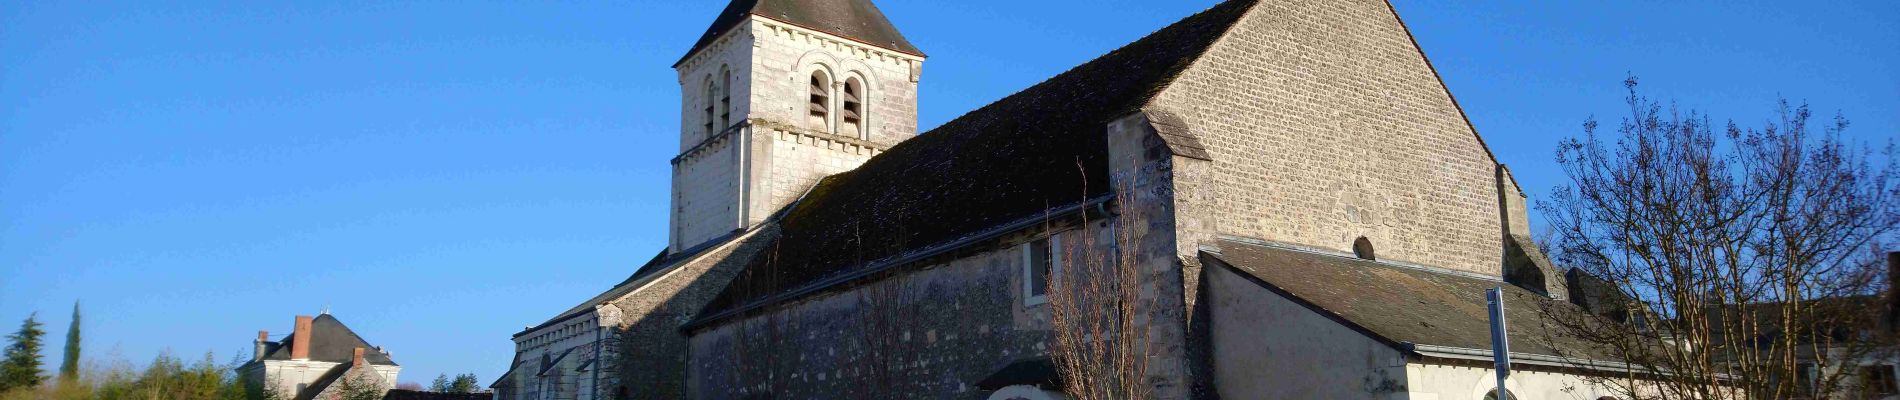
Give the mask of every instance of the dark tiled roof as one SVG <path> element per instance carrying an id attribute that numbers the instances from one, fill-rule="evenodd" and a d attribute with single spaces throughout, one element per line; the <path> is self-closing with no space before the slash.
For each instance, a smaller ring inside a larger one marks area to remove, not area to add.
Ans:
<path id="1" fill-rule="evenodd" d="M 1578 311 L 1569 303 L 1558 302 L 1504 282 L 1367 261 L 1340 255 L 1321 254 L 1224 239 L 1217 259 L 1296 302 L 1390 344 L 1411 344 L 1485 350 L 1491 348 L 1486 290 L 1504 287 L 1512 352 L 1608 360 L 1603 355 L 1591 355 L 1593 346 L 1572 341 L 1544 323 L 1549 313 Z"/>
<path id="2" fill-rule="evenodd" d="M 354 348 L 365 348 L 365 361 L 377 365 L 396 365 L 386 353 L 377 349 L 330 314 L 320 314 L 312 320 L 311 334 L 312 338 L 301 338 L 293 333 L 268 350 L 267 360 L 290 360 L 293 344 L 300 340 L 311 340 L 309 360 L 327 362 L 352 363 L 354 356 Z"/>
<path id="3" fill-rule="evenodd" d="M 905 251 L 953 241 L 994 226 L 1040 214 L 1051 207 L 1076 203 L 1108 193 L 1105 124 L 1139 110 L 1240 19 L 1258 1 L 1236 0 L 1220 4 L 1045 81 L 969 113 L 891 148 L 854 170 L 824 179 L 782 217 L 782 239 L 752 259 L 742 274 L 700 314 L 707 316 L 830 277 L 844 276 L 876 260 L 902 255 Z"/>
<path id="4" fill-rule="evenodd" d="M 663 248 L 657 255 L 638 268 L 626 279 L 605 291 L 590 298 L 560 313 L 539 325 L 525 329 L 517 335 L 526 333 L 535 329 L 564 320 L 572 316 L 592 310 L 594 306 L 604 304 L 620 297 L 637 288 L 632 283 L 642 278 L 662 270 L 674 258 L 668 257 L 670 253 Z M 718 243 L 722 240 L 714 240 L 707 243 Z"/>
<path id="5" fill-rule="evenodd" d="M 870 0 L 734 0 L 717 16 L 712 24 L 680 61 L 684 60 L 710 44 L 718 37 L 739 24 L 749 15 L 756 15 L 903 53 L 919 56 L 925 55 L 907 40 Z"/>

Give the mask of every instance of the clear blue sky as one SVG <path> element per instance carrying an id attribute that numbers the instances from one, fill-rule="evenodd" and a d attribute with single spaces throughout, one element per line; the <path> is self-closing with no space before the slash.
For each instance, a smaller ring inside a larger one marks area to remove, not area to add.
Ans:
<path id="1" fill-rule="evenodd" d="M 328 308 L 368 339 L 393 351 L 407 381 L 426 382 L 439 373 L 476 372 L 485 382 L 503 371 L 512 353 L 509 336 L 618 282 L 664 245 L 670 156 L 677 152 L 678 90 L 670 68 L 724 4 L 708 0 L 618 3 L 374 2 L 0 2 L 0 327 L 9 332 L 36 310 L 51 330 L 47 362 L 53 366 L 73 300 L 85 302 L 87 350 L 96 358 L 112 352 L 141 365 L 165 347 L 192 357 L 213 349 L 221 359 L 248 355 L 256 329 L 287 334 L 294 316 Z M 1900 2 L 1868 1 L 1809 6 L 1788 2 L 1673 2 L 1662 4 L 1507 2 L 1400 2 L 1396 6 L 1492 148 L 1536 197 L 1558 183 L 1552 146 L 1591 114 L 1616 118 L 1625 73 L 1641 75 L 1650 93 L 1751 123 L 1768 117 L 1777 94 L 1848 114 L 1858 140 L 1890 140 L 1900 128 Z M 921 88 L 921 123 L 928 128 L 1043 79 L 1208 6 L 1214 1 L 885 1 L 880 6 L 913 42 L 930 54 Z"/>

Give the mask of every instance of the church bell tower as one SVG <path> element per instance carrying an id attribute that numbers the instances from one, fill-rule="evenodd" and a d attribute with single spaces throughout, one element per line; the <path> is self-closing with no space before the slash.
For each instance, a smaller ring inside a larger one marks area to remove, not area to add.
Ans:
<path id="1" fill-rule="evenodd" d="M 917 134 L 916 97 L 924 54 L 906 40 L 870 0 L 736 0 L 730 3 L 675 67 L 681 87 L 680 153 L 673 159 L 672 211 L 669 250 L 675 253 L 688 251 L 754 226 L 797 199 L 822 178 L 856 168 L 871 157 Z"/>

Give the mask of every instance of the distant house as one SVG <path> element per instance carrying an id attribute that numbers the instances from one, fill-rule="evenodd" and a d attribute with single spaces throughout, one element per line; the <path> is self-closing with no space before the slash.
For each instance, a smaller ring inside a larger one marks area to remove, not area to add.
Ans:
<path id="1" fill-rule="evenodd" d="M 326 313 L 315 316 L 296 316 L 293 333 L 280 341 L 271 342 L 268 330 L 259 330 L 254 359 L 238 368 L 239 375 L 248 382 L 269 389 L 292 399 L 333 399 L 352 388 L 373 388 L 383 390 L 393 387 L 401 368 L 384 349 L 371 345 L 332 315 Z"/>

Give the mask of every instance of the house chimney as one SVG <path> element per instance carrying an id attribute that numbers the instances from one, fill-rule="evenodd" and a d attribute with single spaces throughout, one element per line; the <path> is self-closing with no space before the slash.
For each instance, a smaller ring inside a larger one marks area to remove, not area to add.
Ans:
<path id="1" fill-rule="evenodd" d="M 267 348 L 268 338 L 268 330 L 259 330 L 255 344 L 254 361 L 260 361 L 264 359 Z"/>
<path id="2" fill-rule="evenodd" d="M 311 331 L 313 317 L 300 315 L 296 317 L 294 334 L 291 357 L 294 360 L 309 360 L 310 343 L 312 342 Z"/>
<path id="3" fill-rule="evenodd" d="M 352 365 L 358 367 L 363 366 L 365 363 L 364 355 L 366 349 L 359 347 L 353 349 Z"/>

